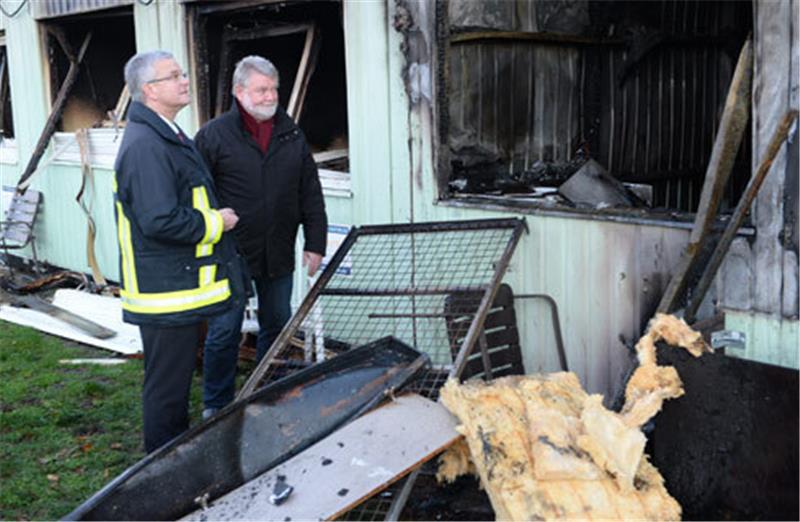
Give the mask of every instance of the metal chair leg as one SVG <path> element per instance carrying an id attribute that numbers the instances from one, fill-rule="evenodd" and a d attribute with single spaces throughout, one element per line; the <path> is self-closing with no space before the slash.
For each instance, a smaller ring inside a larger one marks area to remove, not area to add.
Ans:
<path id="1" fill-rule="evenodd" d="M 409 475 L 406 479 L 398 495 L 394 498 L 390 507 L 384 519 L 386 522 L 397 522 L 407 502 L 414 485 L 421 470 L 422 464 L 413 471 Z"/>

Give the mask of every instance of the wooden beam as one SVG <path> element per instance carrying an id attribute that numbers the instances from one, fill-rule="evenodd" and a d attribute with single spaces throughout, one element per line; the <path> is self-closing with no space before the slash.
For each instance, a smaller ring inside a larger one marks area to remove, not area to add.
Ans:
<path id="1" fill-rule="evenodd" d="M 557 33 L 513 31 L 471 31 L 451 34 L 448 42 L 452 45 L 468 43 L 480 43 L 490 41 L 513 41 L 555 45 L 596 45 L 625 46 L 626 42 L 621 39 L 599 38 Z"/>
<path id="2" fill-rule="evenodd" d="M 6 97 L 9 96 L 10 89 L 8 87 L 8 82 L 7 65 L 8 57 L 6 52 L 3 52 L 0 56 L 0 140 L 4 139 L 6 129 L 4 129 Z"/>
<path id="3" fill-rule="evenodd" d="M 77 78 L 80 70 L 80 66 L 92 37 L 92 33 L 89 31 L 84 39 L 75 61 L 71 62 L 70 67 L 57 96 L 50 114 L 32 155 L 24 172 L 17 184 L 17 191 L 24 192 L 27 188 L 29 179 L 33 174 L 56 128 L 56 124 L 60 118 L 65 106 L 66 101 Z"/>
<path id="4" fill-rule="evenodd" d="M 220 58 L 217 81 L 216 102 L 214 111 L 210 118 L 218 117 L 226 110 L 225 103 L 229 99 L 231 86 L 230 75 L 231 77 L 231 53 L 232 55 L 231 43 L 223 39 L 220 54 Z"/>
<path id="5" fill-rule="evenodd" d="M 345 148 L 343 149 L 336 149 L 314 153 L 312 156 L 316 163 L 322 163 L 326 162 L 340 159 L 348 157 L 349 153 L 349 149 Z"/>
<path id="6" fill-rule="evenodd" d="M 194 10 L 202 15 L 213 14 L 241 10 L 245 10 L 253 8 L 262 9 L 267 5 L 281 3 L 286 0 L 225 0 L 224 2 L 214 3 L 208 5 L 198 2 Z"/>
<path id="7" fill-rule="evenodd" d="M 110 127 L 117 129 L 119 125 L 123 120 L 124 115 L 128 107 L 131 100 L 130 94 L 128 90 L 127 84 L 125 84 L 122 89 L 116 105 L 114 109 L 107 111 L 107 119 L 102 122 L 103 127 Z"/>
<path id="8" fill-rule="evenodd" d="M 295 76 L 295 80 L 288 105 L 287 112 L 297 124 L 300 119 L 310 79 L 315 69 L 319 50 L 319 36 L 313 24 L 306 32 L 306 37 L 302 56 Z"/>
<path id="9" fill-rule="evenodd" d="M 233 46 L 235 42 L 252 40 L 256 39 L 277 37 L 306 31 L 308 41 L 308 32 L 314 29 L 314 24 L 278 24 L 267 26 L 261 26 L 253 28 L 240 29 L 227 28 L 223 31 L 217 82 L 217 95 L 215 109 L 213 117 L 219 116 L 226 110 L 231 93 L 231 77 L 233 66 Z"/>
<path id="10" fill-rule="evenodd" d="M 115 120 L 118 121 L 122 120 L 131 100 L 130 93 L 127 84 L 125 84 L 122 90 L 116 106 L 114 110 Z"/>
<path id="11" fill-rule="evenodd" d="M 72 45 L 70 44 L 65 32 L 62 27 L 54 25 L 47 25 L 47 31 L 55 37 L 65 55 L 70 62 L 74 62 L 76 58 Z"/>
<path id="12" fill-rule="evenodd" d="M 696 269 L 703 243 L 707 238 L 718 211 L 722 196 L 734 164 L 749 118 L 752 81 L 752 41 L 749 37 L 743 46 L 730 86 L 720 124 L 706 172 L 698 209 L 687 248 L 673 276 L 670 280 L 657 309 L 660 313 L 669 313 L 675 309 L 683 296 L 690 276 Z"/>
<path id="13" fill-rule="evenodd" d="M 696 287 L 685 313 L 686 322 L 693 322 L 697 311 L 721 264 L 735 236 L 736 232 L 743 222 L 748 211 L 770 169 L 774 160 L 787 137 L 792 126 L 796 121 L 798 114 L 798 110 L 791 110 L 786 114 L 773 135 L 762 161 L 754 175 L 750 180 L 739 202 Z"/>
<path id="14" fill-rule="evenodd" d="M 248 28 L 234 28 L 226 27 L 223 37 L 223 41 L 245 41 L 257 39 L 283 36 L 298 33 L 305 32 L 313 28 L 314 24 L 309 24 L 278 24 Z"/>
<path id="15" fill-rule="evenodd" d="M 12 305 L 26 307 L 46 314 L 52 317 L 60 320 L 72 326 L 93 337 L 100 339 L 107 339 L 115 336 L 116 332 L 97 323 L 67 310 L 52 304 L 35 295 L 14 295 L 8 294 Z"/>

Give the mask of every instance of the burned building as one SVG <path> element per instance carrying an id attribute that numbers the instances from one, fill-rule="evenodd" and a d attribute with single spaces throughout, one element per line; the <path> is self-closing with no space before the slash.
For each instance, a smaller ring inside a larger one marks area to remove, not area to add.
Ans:
<path id="1" fill-rule="evenodd" d="M 590 392 L 613 392 L 630 364 L 627 344 L 638 337 L 681 269 L 685 251 L 711 249 L 726 226 L 765 159 L 769 142 L 785 113 L 798 105 L 797 1 L 707 2 L 673 0 L 653 2 L 503 1 L 350 2 L 243 0 L 239 1 L 93 0 L 56 1 L 4 0 L 0 28 L 6 58 L 1 61 L 4 120 L 13 121 L 13 138 L 0 141 L 0 177 L 8 195 L 24 174 L 44 198 L 36 223 L 36 250 L 45 262 L 87 272 L 86 244 L 86 214 L 73 199 L 85 175 L 91 174 L 94 190 L 86 202 L 97 228 L 94 242 L 98 267 L 111 282 L 119 278 L 111 192 L 113 161 L 125 126 L 121 64 L 136 50 L 160 48 L 171 50 L 191 75 L 193 102 L 177 119 L 189 133 L 230 105 L 230 68 L 241 56 L 257 52 L 275 61 L 281 72 L 280 96 L 313 144 L 328 209 L 333 246 L 351 225 L 523 217 L 528 224 L 503 281 L 517 294 L 545 295 L 559 306 L 567 360 Z M 796 368 L 798 335 L 797 142 L 792 129 L 787 144 L 781 144 L 742 226 L 737 229 L 696 315 L 701 319 L 723 314 L 724 328 L 746 333 L 747 343 L 729 350 L 732 354 Z M 524 371 L 551 371 L 560 365 L 547 301 L 521 298 L 515 302 Z M 702 200 L 719 136 L 730 135 L 725 100 L 738 92 L 742 108 L 728 169 L 710 205 Z M 91 104 L 90 116 L 69 125 L 65 107 Z M 750 87 L 730 90 L 737 75 L 740 62 L 749 73 Z M 86 129 L 87 149 L 83 169 L 74 126 Z M 309 283 L 296 273 L 294 304 L 299 305 Z M 62 108 L 57 101 L 72 69 L 76 71 Z M 680 304 L 692 297 L 693 281 L 687 280 Z"/>
<path id="2" fill-rule="evenodd" d="M 790 122 L 772 145 L 785 117 L 798 109 L 800 50 L 797 40 L 798 0 L 706 1 L 449 0 L 321 1 L 287 0 L 0 0 L 0 107 L 4 140 L 0 140 L 0 177 L 3 211 L 22 176 L 44 197 L 35 225 L 37 254 L 44 262 L 84 273 L 90 269 L 84 246 L 93 242 L 100 271 L 112 282 L 119 279 L 112 199 L 113 163 L 125 125 L 121 65 L 136 51 L 160 48 L 171 51 L 190 74 L 194 101 L 176 120 L 189 134 L 229 107 L 232 64 L 247 54 L 261 54 L 275 62 L 281 73 L 280 98 L 313 145 L 330 219 L 330 245 L 340 245 L 350 226 L 523 218 L 525 226 L 502 281 L 516 319 L 499 350 L 519 345 L 519 358 L 508 366 L 529 373 L 555 371 L 567 360 L 588 393 L 615 394 L 632 364 L 630 347 L 658 308 L 694 308 L 696 320 L 717 319 L 714 328 L 741 334 L 737 343 L 727 343 L 727 355 L 798 369 L 800 333 L 798 275 L 798 149 L 796 125 Z M 397 259 L 419 259 L 423 243 L 408 239 L 376 271 L 375 280 L 397 278 Z M 97 230 L 93 241 L 86 232 L 87 212 L 73 201 L 79 186 L 90 177 L 95 190 L 84 199 Z M 419 324 L 407 316 L 402 340 L 418 348 Z M 311 284 L 297 271 L 293 304 L 299 307 Z M 479 263 L 487 248 L 484 238 L 459 255 Z M 343 277 L 355 282 L 367 271 L 352 262 Z M 430 343 L 449 348 L 446 328 Z M 453 273 L 444 261 L 435 272 L 445 279 Z M 82 157 L 77 141 L 82 134 L 88 144 Z M 450 314 L 437 303 L 436 319 Z M 719 265 L 709 270 L 719 245 Z M 554 327 L 553 310 L 557 310 L 561 328 Z M 489 259 L 480 269 L 496 269 Z M 707 279 L 708 291 L 696 290 Z"/>

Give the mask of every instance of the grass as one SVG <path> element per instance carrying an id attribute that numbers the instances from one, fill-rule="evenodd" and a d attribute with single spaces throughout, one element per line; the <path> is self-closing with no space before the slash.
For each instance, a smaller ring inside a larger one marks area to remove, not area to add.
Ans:
<path id="1" fill-rule="evenodd" d="M 0 321 L 0 520 L 51 520 L 63 517 L 119 473 L 143 457 L 141 405 L 142 360 L 135 360 L 112 366 L 59 364 L 60 359 L 113 356 L 110 352 L 95 349 L 46 335 L 31 329 Z M 195 424 L 201 416 L 200 378 L 196 373 L 190 411 Z"/>

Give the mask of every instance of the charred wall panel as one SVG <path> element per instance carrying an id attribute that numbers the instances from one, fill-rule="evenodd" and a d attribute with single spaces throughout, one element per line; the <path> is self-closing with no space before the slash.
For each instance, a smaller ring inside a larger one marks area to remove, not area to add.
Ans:
<path id="1" fill-rule="evenodd" d="M 592 148 L 591 154 L 622 180 L 652 184 L 654 188 L 654 206 L 693 211 L 698 203 L 705 172 L 736 59 L 750 25 L 749 2 L 665 2 L 649 3 L 649 13 L 642 12 L 641 5 L 632 5 L 627 12 L 630 17 L 618 34 L 628 43 L 624 48 L 609 49 L 600 57 L 597 74 L 589 75 L 582 89 L 583 96 L 591 96 L 590 90 L 599 88 L 602 110 L 599 115 L 587 113 L 588 142 Z M 749 138 L 745 137 L 726 196 L 725 207 L 734 206 L 749 176 Z M 588 122 L 600 120 L 598 133 Z"/>
<path id="2" fill-rule="evenodd" d="M 42 24 L 47 28 L 48 58 L 51 80 L 51 93 L 54 102 L 70 67 L 70 62 L 53 31 L 63 31 L 74 53 L 79 49 L 86 35 L 91 32 L 92 37 L 81 65 L 77 79 L 67 98 L 59 125 L 59 130 L 71 132 L 81 128 L 98 127 L 102 121 L 108 118 L 107 111 L 114 109 L 124 86 L 123 68 L 128 59 L 136 53 L 135 29 L 132 8 L 123 8 L 53 19 Z"/>
<path id="3" fill-rule="evenodd" d="M 451 96 L 450 101 L 450 143 L 454 154 L 468 165 L 478 162 L 501 165 L 510 172 L 527 170 L 537 161 L 565 161 L 572 158 L 579 129 L 578 109 L 579 52 L 574 49 L 554 47 L 536 47 L 523 43 L 471 44 L 458 46 L 450 57 Z"/>
<path id="4" fill-rule="evenodd" d="M 654 206 L 693 211 L 698 203 L 705 171 L 735 63 L 745 37 L 752 26 L 750 2 L 704 2 L 698 1 L 614 2 L 613 10 L 608 2 L 500 2 L 477 3 L 461 0 L 450 3 L 451 40 L 449 46 L 449 141 L 453 162 L 452 179 L 462 175 L 487 178 L 479 186 L 491 188 L 491 179 L 503 174 L 517 177 L 539 161 L 558 165 L 576 161 L 583 156 L 593 157 L 621 180 L 653 184 Z M 731 180 L 724 205 L 733 207 L 749 176 L 750 139 L 746 136 Z"/>

